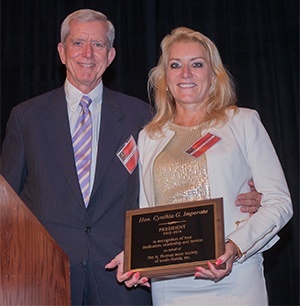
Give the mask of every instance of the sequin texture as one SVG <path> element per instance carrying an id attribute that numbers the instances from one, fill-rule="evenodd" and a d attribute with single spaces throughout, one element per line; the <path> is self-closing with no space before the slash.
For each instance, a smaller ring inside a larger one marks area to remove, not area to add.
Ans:
<path id="1" fill-rule="evenodd" d="M 201 126 L 187 127 L 178 126 L 172 123 L 170 125 L 170 129 L 175 131 L 175 135 L 156 159 L 154 163 L 154 180 L 155 200 L 156 206 L 161 205 L 180 203 L 206 199 L 210 199 L 210 192 L 207 167 L 206 155 L 203 154 L 197 158 L 195 158 L 186 153 L 185 150 L 190 147 L 193 143 L 201 137 Z"/>

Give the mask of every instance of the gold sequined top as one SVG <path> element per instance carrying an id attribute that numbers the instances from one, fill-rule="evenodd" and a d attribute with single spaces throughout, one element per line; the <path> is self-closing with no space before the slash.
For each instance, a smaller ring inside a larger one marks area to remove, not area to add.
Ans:
<path id="1" fill-rule="evenodd" d="M 156 206 L 161 205 L 172 204 L 206 199 L 210 199 L 210 191 L 208 178 L 207 163 L 205 154 L 203 154 L 197 158 L 191 156 L 184 151 L 201 137 L 201 126 L 185 127 L 176 125 L 172 123 L 170 125 L 170 129 L 175 131 L 175 135 L 161 153 L 157 157 L 154 163 L 154 184 L 155 200 Z"/>

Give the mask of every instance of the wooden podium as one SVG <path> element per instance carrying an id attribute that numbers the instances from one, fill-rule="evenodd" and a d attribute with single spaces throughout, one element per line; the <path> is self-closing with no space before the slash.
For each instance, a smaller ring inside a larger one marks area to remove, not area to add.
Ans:
<path id="1" fill-rule="evenodd" d="M 1 254 L 0 269 L 0 305 L 71 305 L 70 290 L 70 274 L 69 261 L 67 256 L 42 225 L 18 196 L 1 175 L 0 178 L 0 250 Z"/>

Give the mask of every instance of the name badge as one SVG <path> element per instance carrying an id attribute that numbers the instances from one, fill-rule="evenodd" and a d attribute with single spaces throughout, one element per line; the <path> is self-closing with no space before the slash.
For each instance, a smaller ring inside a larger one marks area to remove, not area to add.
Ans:
<path id="1" fill-rule="evenodd" d="M 185 152 L 192 156 L 196 158 L 200 156 L 205 153 L 208 149 L 218 142 L 221 138 L 218 137 L 210 133 L 208 133 L 202 137 L 195 142 L 192 146 L 188 148 Z"/>
<path id="2" fill-rule="evenodd" d="M 138 163 L 139 154 L 138 151 L 136 143 L 134 137 L 131 135 L 127 141 L 123 144 L 116 154 L 122 163 L 130 174 L 134 171 Z"/>

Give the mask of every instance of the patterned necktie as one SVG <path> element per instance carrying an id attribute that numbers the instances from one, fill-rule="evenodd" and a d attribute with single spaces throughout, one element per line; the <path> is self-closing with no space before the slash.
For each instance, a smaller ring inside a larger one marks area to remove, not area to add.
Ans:
<path id="1" fill-rule="evenodd" d="M 78 178 L 82 193 L 84 202 L 87 208 L 90 196 L 90 178 L 91 164 L 92 142 L 92 122 L 91 113 L 89 107 L 92 101 L 88 96 L 83 96 L 80 102 L 82 109 L 72 138 L 74 154 L 78 177 Z"/>

